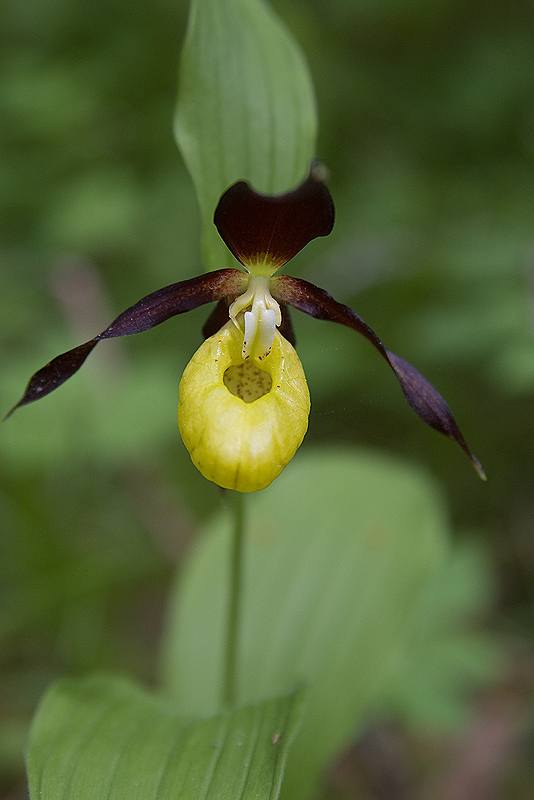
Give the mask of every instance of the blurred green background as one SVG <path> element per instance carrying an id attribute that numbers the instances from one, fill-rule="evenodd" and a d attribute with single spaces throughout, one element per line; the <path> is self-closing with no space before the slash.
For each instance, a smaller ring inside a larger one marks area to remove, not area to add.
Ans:
<path id="1" fill-rule="evenodd" d="M 457 535 L 479 540 L 491 549 L 496 592 L 486 624 L 505 640 L 511 667 L 504 693 L 517 699 L 518 715 L 529 716 L 533 688 L 534 478 L 534 37 L 532 5 L 525 0 L 503 3 L 449 0 L 278 0 L 272 3 L 294 33 L 308 57 L 316 87 L 320 120 L 318 153 L 330 171 L 329 185 L 338 209 L 333 235 L 314 242 L 293 260 L 289 272 L 317 283 L 357 310 L 392 350 L 416 365 L 447 399 L 469 444 L 487 470 L 488 484 L 481 483 L 460 450 L 419 422 L 404 401 L 394 376 L 371 347 L 348 330 L 293 314 L 299 349 L 313 399 L 306 449 L 318 442 L 350 443 L 392 452 L 429 470 L 443 488 Z M 201 272 L 199 219 L 193 189 L 172 138 L 178 53 L 188 16 L 186 0 L 129 3 L 113 0 L 3 0 L 0 21 L 0 276 L 0 413 L 6 413 L 20 397 L 30 375 L 53 356 L 97 334 L 120 311 L 154 289 Z M 219 492 L 196 472 L 180 440 L 175 416 L 180 373 L 201 340 L 202 308 L 139 336 L 101 344 L 80 374 L 43 402 L 22 409 L 0 428 L 0 793 L 17 799 L 25 794 L 21 752 L 31 714 L 43 690 L 56 676 L 102 668 L 124 670 L 149 682 L 155 680 L 158 642 L 170 578 L 198 524 L 220 505 Z M 532 737 L 526 734 L 506 777 L 515 797 L 530 797 L 534 781 Z M 407 755 L 435 768 L 431 744 Z M 356 780 L 346 797 L 401 797 L 370 793 Z"/>

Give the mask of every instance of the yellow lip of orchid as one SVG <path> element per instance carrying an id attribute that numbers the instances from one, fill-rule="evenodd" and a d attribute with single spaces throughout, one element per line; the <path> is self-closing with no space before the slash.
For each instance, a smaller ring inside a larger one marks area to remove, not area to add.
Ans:
<path id="1" fill-rule="evenodd" d="M 180 433 L 193 461 L 204 477 L 223 487 L 245 492 L 252 492 L 266 487 L 278 476 L 293 457 L 307 430 L 310 399 L 304 372 L 296 352 L 290 343 L 275 329 L 270 353 L 261 360 L 256 355 L 245 360 L 242 353 L 243 336 L 233 321 L 229 321 L 222 329 L 204 342 L 186 367 L 180 383 L 178 413 Z"/>

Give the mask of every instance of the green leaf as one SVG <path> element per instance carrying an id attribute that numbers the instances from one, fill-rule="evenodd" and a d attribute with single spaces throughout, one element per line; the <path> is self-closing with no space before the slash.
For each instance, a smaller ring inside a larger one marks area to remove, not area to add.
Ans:
<path id="1" fill-rule="evenodd" d="M 199 800 L 274 799 L 278 796 L 285 760 L 298 723 L 302 705 L 302 692 L 211 717 L 193 718 L 185 716 L 156 696 L 151 696 L 125 680 L 97 675 L 84 681 L 64 680 L 55 685 L 44 698 L 33 722 L 27 756 L 27 764 L 31 799 L 47 800 L 172 800 L 179 798 Z"/>
<path id="2" fill-rule="evenodd" d="M 446 555 L 447 528 L 440 498 L 431 480 L 405 464 L 379 456 L 331 449 L 299 454 L 270 488 L 247 498 L 247 533 L 239 674 L 240 700 L 245 703 L 285 691 L 299 679 L 311 688 L 303 724 L 289 758 L 282 796 L 296 800 L 312 794 L 324 769 L 362 724 L 410 638 L 413 618 L 422 594 Z M 165 669 L 168 690 L 192 711 L 218 707 L 221 688 L 230 521 L 220 517 L 211 525 L 181 578 L 171 614 Z"/>
<path id="3" fill-rule="evenodd" d="M 191 0 L 189 22 L 180 64 L 179 96 L 175 122 L 175 133 L 178 144 L 194 182 L 202 213 L 204 253 L 208 269 L 235 266 L 235 262 L 220 240 L 213 224 L 213 212 L 223 191 L 238 180 L 249 180 L 257 190 L 270 193 L 286 191 L 296 185 L 306 176 L 315 151 L 317 121 L 313 86 L 303 54 L 287 28 L 262 0 Z"/>

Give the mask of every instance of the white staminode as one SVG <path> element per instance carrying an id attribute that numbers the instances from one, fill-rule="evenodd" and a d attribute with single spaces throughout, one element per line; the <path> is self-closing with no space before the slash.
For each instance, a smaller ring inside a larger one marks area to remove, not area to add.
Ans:
<path id="1" fill-rule="evenodd" d="M 269 278 L 262 276 L 250 276 L 247 290 L 232 303 L 229 309 L 229 315 L 243 334 L 243 345 L 242 354 L 244 361 L 252 356 L 262 360 L 268 356 L 273 345 L 275 330 L 281 323 L 281 313 L 279 305 L 270 294 L 269 287 Z"/>

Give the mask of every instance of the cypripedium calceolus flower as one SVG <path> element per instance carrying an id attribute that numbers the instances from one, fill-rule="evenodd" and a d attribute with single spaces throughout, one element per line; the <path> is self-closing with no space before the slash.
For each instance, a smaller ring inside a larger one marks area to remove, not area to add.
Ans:
<path id="1" fill-rule="evenodd" d="M 73 376 L 100 340 L 138 333 L 203 304 L 217 302 L 203 329 L 205 340 L 186 367 L 179 388 L 178 418 L 181 435 L 195 465 L 205 477 L 222 487 L 248 492 L 266 488 L 281 472 L 299 448 L 307 429 L 310 400 L 304 371 L 294 348 L 295 343 L 288 305 L 317 318 L 344 324 L 366 337 L 388 363 L 395 374 L 410 406 L 427 424 L 456 441 L 468 455 L 481 477 L 485 477 L 480 463 L 470 451 L 444 399 L 412 365 L 385 348 L 378 336 L 352 309 L 334 300 L 326 291 L 306 281 L 275 273 L 312 239 L 330 234 L 334 223 L 334 205 L 318 165 L 313 165 L 308 178 L 297 189 L 281 195 L 263 195 L 241 180 L 222 194 L 213 219 L 223 240 L 243 268 L 222 269 L 170 285 L 148 295 L 119 315 L 109 327 L 91 340 L 53 359 L 32 377 L 24 395 L 14 409 L 41 398 Z"/>

